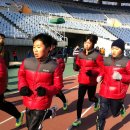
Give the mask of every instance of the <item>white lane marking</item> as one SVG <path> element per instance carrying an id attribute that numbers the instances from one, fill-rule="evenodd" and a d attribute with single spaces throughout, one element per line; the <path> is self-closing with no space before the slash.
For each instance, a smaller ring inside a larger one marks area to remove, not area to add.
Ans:
<path id="1" fill-rule="evenodd" d="M 0 125 L 5 123 L 10 120 L 14 118 L 13 116 L 9 118 L 1 122 L 0 121 Z M 25 110 L 23 110 L 22 113 L 25 113 Z"/>
<path id="2" fill-rule="evenodd" d="M 78 74 L 73 75 L 69 76 L 68 76 L 62 79 L 66 79 L 72 77 L 77 77 Z"/>
<path id="3" fill-rule="evenodd" d="M 82 113 L 81 118 L 94 106 L 94 102 L 93 104 L 90 104 L 92 105 L 88 108 Z M 72 124 L 71 126 L 67 128 L 67 130 L 71 130 L 73 128 Z"/>
<path id="4" fill-rule="evenodd" d="M 9 118 L 1 122 L 0 121 L 0 125 L 5 123 L 10 120 L 14 118 L 13 116 Z M 75 86 L 67 90 L 63 91 L 63 93 L 65 93 L 78 87 L 78 85 Z M 25 111 L 26 110 L 22 111 L 24 114 Z"/>
<path id="5" fill-rule="evenodd" d="M 1 122 L 0 121 L 0 125 L 5 123 L 10 120 L 14 118 L 13 116 L 9 118 Z M 75 86 L 67 90 L 63 91 L 63 93 L 65 93 L 78 87 L 78 85 Z M 68 76 L 64 78 L 64 79 L 76 76 L 77 75 L 70 75 L 72 76 Z M 24 114 L 25 111 L 26 110 L 22 111 Z M 20 91 L 15 92 L 18 93 Z M 13 94 L 14 94 L 14 93 L 13 92 Z"/>

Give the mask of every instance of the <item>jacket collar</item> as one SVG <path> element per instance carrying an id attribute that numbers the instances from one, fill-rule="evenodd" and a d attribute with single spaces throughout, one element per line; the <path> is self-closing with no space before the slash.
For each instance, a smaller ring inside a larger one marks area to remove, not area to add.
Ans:
<path id="1" fill-rule="evenodd" d="M 44 64 L 48 62 L 49 62 L 50 58 L 50 56 L 47 57 L 39 59 L 40 64 L 41 63 L 45 63 Z"/>
<path id="2" fill-rule="evenodd" d="M 89 55 L 94 52 L 94 48 L 88 51 L 88 55 Z M 85 55 L 87 54 L 83 51 L 83 52 Z"/>
<path id="3" fill-rule="evenodd" d="M 118 56 L 113 58 L 114 57 L 110 57 L 115 60 L 119 60 L 123 58 L 125 56 L 122 54 Z"/>

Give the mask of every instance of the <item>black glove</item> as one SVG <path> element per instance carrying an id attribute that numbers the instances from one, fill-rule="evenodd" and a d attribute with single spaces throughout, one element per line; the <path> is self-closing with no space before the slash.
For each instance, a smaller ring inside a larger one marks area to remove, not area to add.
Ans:
<path id="1" fill-rule="evenodd" d="M 40 86 L 36 89 L 38 96 L 45 96 L 46 93 L 46 89 Z"/>
<path id="2" fill-rule="evenodd" d="M 92 71 L 90 70 L 89 69 L 86 73 L 87 76 L 92 76 Z"/>
<path id="3" fill-rule="evenodd" d="M 25 86 L 21 88 L 20 91 L 20 95 L 23 96 L 29 96 L 33 93 L 32 92 L 29 88 L 30 87 Z"/>

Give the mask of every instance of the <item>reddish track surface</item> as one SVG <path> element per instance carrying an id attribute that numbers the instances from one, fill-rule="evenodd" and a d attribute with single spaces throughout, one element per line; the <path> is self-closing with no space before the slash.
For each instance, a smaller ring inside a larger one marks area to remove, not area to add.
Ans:
<path id="1" fill-rule="evenodd" d="M 78 85 L 77 80 L 78 79 L 74 76 L 73 76 L 65 79 L 64 80 L 64 86 L 63 90 L 68 101 L 68 109 L 67 111 L 63 111 L 62 108 L 62 102 L 56 97 L 53 98 L 52 106 L 55 105 L 57 105 L 59 109 L 57 111 L 57 116 L 53 119 L 51 119 L 45 120 L 43 124 L 44 130 L 67 130 L 69 127 L 72 130 L 96 130 L 95 123 L 97 113 L 95 112 L 94 111 L 92 106 L 90 109 L 91 103 L 87 99 L 87 94 L 84 101 L 83 111 L 82 124 L 80 127 L 76 128 L 71 128 L 71 126 L 72 122 L 76 119 L 76 110 L 77 94 L 78 90 L 76 86 Z M 129 89 L 125 100 L 125 104 L 127 111 L 127 115 L 124 119 L 120 116 L 116 118 L 111 117 L 111 113 L 108 114 L 108 117 L 106 121 L 105 130 L 129 130 L 130 128 L 130 89 Z M 4 120 L 6 120 L 10 118 L 11 116 L 6 113 L 5 113 L 2 111 L 0 111 L 0 130 L 27 130 L 25 123 L 25 115 L 24 118 L 24 122 L 21 128 L 15 128 L 15 119 L 13 118 L 7 121 Z M 22 100 L 19 94 L 14 94 L 7 97 L 6 100 L 13 102 L 20 111 L 22 111 L 26 108 L 22 105 Z M 99 88 L 98 86 L 97 93 L 98 93 Z M 5 121 L 4 123 L 1 122 Z"/>

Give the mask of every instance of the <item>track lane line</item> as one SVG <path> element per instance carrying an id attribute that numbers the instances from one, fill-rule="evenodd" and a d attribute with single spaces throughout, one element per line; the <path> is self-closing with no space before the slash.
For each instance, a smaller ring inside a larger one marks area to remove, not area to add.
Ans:
<path id="1" fill-rule="evenodd" d="M 81 115 L 81 118 L 93 107 L 95 103 L 92 103 L 94 104 L 90 104 L 92 105 L 84 111 Z M 72 126 L 73 125 L 69 126 L 66 130 L 70 130 L 74 127 Z M 75 119 L 75 121 L 76 121 L 76 120 Z"/>
<path id="2" fill-rule="evenodd" d="M 5 123 L 14 118 L 12 115 L 11 117 L 1 122 L 0 121 L 0 125 Z M 78 87 L 78 85 L 77 85 L 73 87 L 62 92 L 65 93 Z M 24 113 L 25 113 L 25 110 L 21 111 Z"/>
<path id="3" fill-rule="evenodd" d="M 5 123 L 10 120 L 14 118 L 12 115 L 11 117 L 1 122 L 0 121 L 0 125 Z M 25 113 L 25 110 L 23 110 L 22 113 Z"/>

